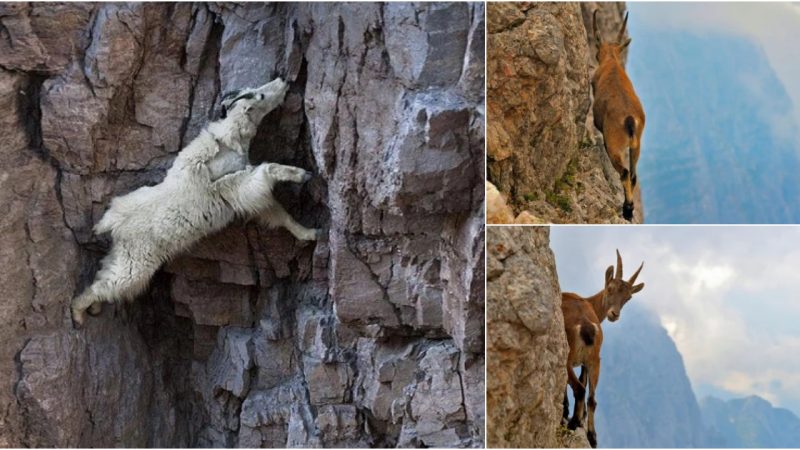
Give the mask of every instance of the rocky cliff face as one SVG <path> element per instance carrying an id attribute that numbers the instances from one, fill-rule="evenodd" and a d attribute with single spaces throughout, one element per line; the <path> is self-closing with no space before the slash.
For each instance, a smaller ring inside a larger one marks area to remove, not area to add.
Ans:
<path id="1" fill-rule="evenodd" d="M 545 227 L 491 227 L 488 231 L 487 287 L 488 377 L 487 381 L 488 447 L 589 447 L 586 437 L 560 429 L 561 407 L 566 381 L 565 363 L 568 349 L 561 310 L 561 297 L 553 253 L 549 248 L 549 229 Z"/>
<path id="2" fill-rule="evenodd" d="M 0 446 L 483 446 L 483 400 L 483 47 L 484 13 L 482 4 L 20 4 L 0 4 L 0 203 L 0 319 Z M 304 188 L 282 187 L 277 197 L 302 224 L 327 229 L 326 239 L 303 247 L 286 232 L 239 223 L 208 239 L 158 273 L 149 292 L 133 304 L 108 307 L 83 330 L 73 330 L 67 307 L 72 297 L 90 282 L 110 242 L 90 232 L 113 197 L 161 180 L 175 155 L 216 112 L 221 92 L 262 83 L 278 74 L 292 83 L 284 106 L 266 118 L 250 150 L 253 162 L 272 161 L 302 166 L 319 175 Z"/>
<path id="3" fill-rule="evenodd" d="M 515 212 L 528 211 L 540 220 L 555 223 L 627 223 L 621 216 L 623 193 L 621 183 L 604 150 L 602 136 L 594 127 L 591 112 L 590 78 L 596 64 L 593 41 L 588 38 L 592 33 L 591 16 L 597 8 L 599 32 L 607 39 L 615 37 L 621 25 L 625 8 L 624 3 L 553 3 L 523 2 L 519 3 L 490 3 L 487 12 L 488 93 L 487 98 L 488 178 L 505 196 Z M 637 188 L 637 206 L 634 223 L 643 222 L 641 199 Z"/>

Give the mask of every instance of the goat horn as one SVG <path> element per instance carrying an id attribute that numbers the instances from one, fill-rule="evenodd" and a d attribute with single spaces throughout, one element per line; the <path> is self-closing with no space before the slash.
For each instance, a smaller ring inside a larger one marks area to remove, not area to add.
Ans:
<path id="1" fill-rule="evenodd" d="M 617 270 L 615 278 L 618 279 L 622 279 L 622 269 L 623 271 L 622 260 L 619 252 L 617 248 L 616 252 L 617 256 Z"/>
<path id="2" fill-rule="evenodd" d="M 626 12 L 623 23 L 621 28 L 617 39 L 617 43 L 622 43 L 626 30 L 626 28 L 628 17 L 628 12 Z"/>
<path id="3" fill-rule="evenodd" d="M 636 279 L 638 276 L 643 267 L 643 261 L 642 263 L 635 273 L 632 276 L 628 282 L 631 286 L 632 285 L 635 283 Z"/>
<path id="4" fill-rule="evenodd" d="M 597 43 L 601 43 L 597 33 L 597 26 L 596 21 L 598 9 L 595 9 L 593 15 L 593 36 Z"/>

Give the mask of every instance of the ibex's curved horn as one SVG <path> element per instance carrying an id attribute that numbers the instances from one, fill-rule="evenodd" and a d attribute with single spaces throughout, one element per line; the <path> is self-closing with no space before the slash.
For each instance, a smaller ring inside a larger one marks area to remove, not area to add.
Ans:
<path id="1" fill-rule="evenodd" d="M 617 248 L 616 252 L 617 256 L 617 265 L 615 279 L 622 279 L 622 269 L 623 271 L 622 260 L 619 252 Z"/>
<path id="2" fill-rule="evenodd" d="M 636 279 L 638 276 L 643 267 L 643 261 L 642 263 L 635 273 L 632 276 L 628 282 L 631 286 L 632 285 L 635 283 Z"/>
<path id="3" fill-rule="evenodd" d="M 599 44 L 600 40 L 597 33 L 597 14 L 598 10 L 596 8 L 593 13 L 593 36 L 597 44 Z"/>
<path id="4" fill-rule="evenodd" d="M 627 22 L 628 18 L 628 12 L 626 12 L 622 26 L 618 35 L 617 42 L 618 43 L 622 43 L 623 39 L 625 35 Z"/>

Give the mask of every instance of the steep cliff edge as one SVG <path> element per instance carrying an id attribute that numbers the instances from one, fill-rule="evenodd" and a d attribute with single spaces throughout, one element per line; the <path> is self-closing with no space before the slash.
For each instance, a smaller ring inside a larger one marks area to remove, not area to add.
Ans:
<path id="1" fill-rule="evenodd" d="M 484 13 L 482 4 L 21 4 L 0 4 L 0 216 L 0 320 L 0 446 L 432 446 L 483 446 L 483 47 Z M 278 74 L 292 84 L 284 106 L 265 119 L 251 149 L 252 162 L 273 161 L 305 167 L 318 175 L 305 187 L 282 186 L 277 197 L 300 223 L 328 230 L 325 240 L 302 246 L 286 232 L 239 223 L 206 240 L 158 273 L 148 293 L 132 304 L 107 308 L 80 332 L 71 328 L 68 301 L 90 282 L 109 243 L 90 232 L 113 196 L 160 181 L 175 155 L 215 113 L 222 91 L 257 85 Z"/>
<path id="2" fill-rule="evenodd" d="M 568 350 L 561 307 L 561 297 L 554 256 L 549 247 L 549 229 L 545 227 L 490 227 L 487 232 L 487 404 L 488 447 L 589 447 L 584 431 L 580 429 L 573 433 L 561 427 L 562 403 L 566 381 L 565 363 Z"/>
<path id="3" fill-rule="evenodd" d="M 621 183 L 604 150 L 601 134 L 594 128 L 591 113 L 590 78 L 596 64 L 594 46 L 590 40 L 592 12 L 597 8 L 599 32 L 608 39 L 617 33 L 624 17 L 625 3 L 550 3 L 524 2 L 520 3 L 490 3 L 487 10 L 487 75 L 487 146 L 488 178 L 506 198 L 516 214 L 526 210 L 540 221 L 556 223 L 627 223 L 621 216 L 623 195 Z M 640 223 L 644 220 L 641 196 L 636 188 L 637 206 L 633 222 Z"/>

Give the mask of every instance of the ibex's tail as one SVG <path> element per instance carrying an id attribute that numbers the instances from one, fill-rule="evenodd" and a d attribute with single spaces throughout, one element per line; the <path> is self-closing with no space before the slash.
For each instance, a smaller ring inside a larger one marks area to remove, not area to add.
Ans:
<path id="1" fill-rule="evenodd" d="M 624 122 L 624 126 L 629 138 L 633 138 L 635 134 L 636 123 L 634 118 L 632 117 L 634 116 L 627 116 Z"/>
<path id="2" fill-rule="evenodd" d="M 586 345 L 589 346 L 593 345 L 596 337 L 596 330 L 595 325 L 590 321 L 585 319 L 580 323 L 579 333 L 581 338 Z"/>

